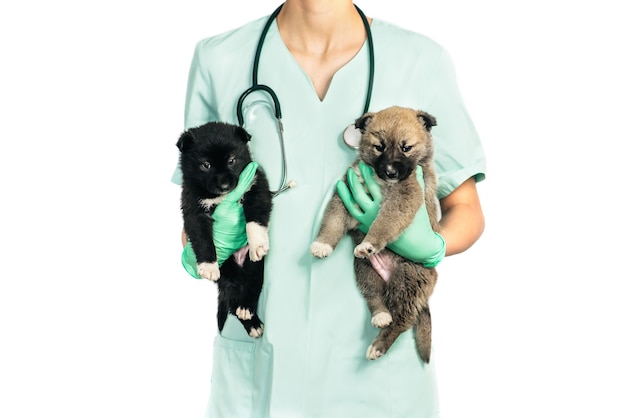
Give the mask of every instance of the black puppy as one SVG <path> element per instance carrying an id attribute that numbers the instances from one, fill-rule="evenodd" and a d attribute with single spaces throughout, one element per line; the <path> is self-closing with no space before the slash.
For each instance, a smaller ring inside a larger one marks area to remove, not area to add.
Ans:
<path id="1" fill-rule="evenodd" d="M 218 264 L 215 245 L 213 239 L 213 213 L 217 205 L 237 186 L 241 172 L 252 160 L 248 145 L 251 135 L 242 127 L 220 122 L 211 122 L 185 131 L 176 144 L 180 152 L 180 165 L 183 176 L 181 199 L 181 207 L 185 229 L 197 259 L 198 275 L 218 283 L 218 308 L 217 312 L 218 330 L 222 331 L 228 313 L 237 316 L 251 337 L 262 336 L 264 326 L 256 311 L 263 282 L 264 257 L 269 249 L 268 228 L 272 205 L 271 194 L 266 176 L 259 167 L 249 189 L 243 195 L 241 201 L 246 222 L 247 245 L 224 261 L 220 268 Z"/>

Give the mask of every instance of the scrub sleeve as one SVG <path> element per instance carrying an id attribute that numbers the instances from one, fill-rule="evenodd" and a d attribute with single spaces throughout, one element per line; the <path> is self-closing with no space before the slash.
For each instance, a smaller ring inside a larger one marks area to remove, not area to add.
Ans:
<path id="1" fill-rule="evenodd" d="M 267 36 L 259 64 L 259 82 L 273 87 L 282 105 L 288 175 L 298 185 L 276 197 L 269 231 L 271 248 L 265 262 L 265 282 L 259 304 L 259 314 L 266 326 L 262 338 L 250 339 L 235 317 L 229 317 L 221 334 L 216 336 L 208 418 L 294 418 L 307 417 L 341 418 L 357 416 L 365 418 L 433 418 L 439 416 L 435 370 L 436 340 L 430 365 L 423 364 L 416 351 L 413 330 L 403 333 L 385 356 L 375 361 L 366 360 L 365 352 L 379 330 L 371 326 L 369 311 L 355 284 L 353 265 L 353 244 L 348 236 L 341 240 L 331 257 L 316 260 L 307 250 L 317 234 L 325 206 L 356 153 L 343 144 L 341 135 L 345 127 L 362 114 L 368 74 L 367 45 L 334 76 L 326 97 L 320 102 L 311 83 L 283 43 L 274 22 Z M 395 105 L 424 109 L 436 117 L 439 123 L 434 129 L 436 166 L 440 182 L 439 197 L 443 197 L 472 175 L 479 181 L 484 178 L 484 157 L 481 144 L 460 97 L 450 59 L 441 46 L 423 36 L 377 19 L 372 24 L 376 64 L 371 112 Z M 211 121 L 236 122 L 236 104 L 240 94 L 250 86 L 251 70 L 257 39 L 267 18 L 261 18 L 232 31 L 202 40 L 196 46 L 190 70 L 185 111 L 185 129 Z M 281 181 L 281 155 L 271 102 L 262 91 L 249 96 L 244 106 L 245 128 L 250 132 L 252 156 L 266 172 L 272 189 Z M 177 168 L 171 180 L 180 185 L 180 172 Z"/>

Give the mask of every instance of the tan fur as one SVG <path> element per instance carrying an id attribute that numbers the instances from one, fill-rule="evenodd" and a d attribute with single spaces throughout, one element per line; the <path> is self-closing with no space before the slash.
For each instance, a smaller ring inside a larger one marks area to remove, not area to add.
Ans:
<path id="1" fill-rule="evenodd" d="M 348 212 L 338 194 L 334 194 L 326 209 L 318 237 L 311 247 L 311 252 L 317 257 L 325 257 L 329 255 L 343 236 L 350 233 L 355 243 L 355 269 L 357 284 L 366 301 L 372 317 L 372 325 L 382 329 L 368 349 L 366 355 L 370 359 L 375 359 L 385 354 L 399 334 L 415 326 L 417 349 L 424 362 L 430 361 L 431 323 L 428 300 L 432 293 L 437 279 L 436 270 L 408 260 L 385 248 L 388 243 L 395 241 L 412 222 L 418 209 L 425 202 L 432 229 L 438 233 L 439 227 L 437 216 L 436 177 L 433 160 L 433 147 L 430 128 L 436 124 L 435 118 L 423 111 L 394 106 L 375 113 L 367 113 L 357 120 L 356 125 L 362 130 L 359 157 L 352 166 L 358 171 L 359 158 L 375 169 L 375 179 L 380 186 L 383 197 L 378 215 L 371 225 L 366 236 L 358 230 L 358 222 Z M 389 282 L 384 281 L 371 264 L 370 256 L 376 255 L 392 271 Z M 422 166 L 425 186 L 424 194 L 415 174 L 416 165 Z M 398 173 L 399 178 L 393 178 L 394 167 L 405 166 L 403 173 Z"/>

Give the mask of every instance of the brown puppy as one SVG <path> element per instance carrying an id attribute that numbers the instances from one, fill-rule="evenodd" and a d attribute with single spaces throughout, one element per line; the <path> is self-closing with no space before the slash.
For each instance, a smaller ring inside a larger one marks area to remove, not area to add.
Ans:
<path id="1" fill-rule="evenodd" d="M 326 209 L 319 233 L 310 250 L 313 255 L 320 258 L 327 257 L 335 248 L 341 237 L 349 233 L 355 242 L 355 269 L 357 284 L 366 301 L 372 316 L 371 324 L 382 329 L 366 352 L 367 359 L 377 359 L 385 353 L 402 332 L 415 327 L 417 350 L 423 361 L 428 363 L 430 359 L 431 343 L 431 320 L 428 300 L 432 293 L 437 279 L 436 270 L 408 260 L 385 248 L 388 243 L 395 241 L 413 221 L 419 208 L 425 203 L 433 232 L 439 231 L 436 191 L 436 178 L 433 160 L 433 145 L 430 130 L 437 123 L 434 117 L 423 111 L 394 106 L 375 113 L 366 113 L 354 123 L 361 130 L 362 136 L 359 146 L 359 157 L 352 166 L 358 174 L 358 163 L 360 159 L 375 170 L 375 179 L 381 188 L 382 198 L 380 210 L 366 234 L 358 230 L 359 222 L 350 215 L 338 194 L 334 194 Z M 418 165 L 422 167 L 425 187 L 423 191 L 415 171 Z"/>

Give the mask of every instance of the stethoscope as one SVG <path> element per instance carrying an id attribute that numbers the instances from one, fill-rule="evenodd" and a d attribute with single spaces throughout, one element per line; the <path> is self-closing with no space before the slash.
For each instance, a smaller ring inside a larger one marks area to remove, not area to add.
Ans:
<path id="1" fill-rule="evenodd" d="M 282 170 L 280 187 L 276 191 L 272 191 L 272 198 L 286 190 L 295 186 L 295 182 L 291 180 L 287 182 L 287 166 L 284 139 L 284 131 L 282 121 L 282 113 L 280 103 L 276 94 L 269 86 L 258 83 L 258 68 L 262 49 L 267 34 L 273 22 L 282 8 L 282 3 L 269 17 L 261 33 L 256 50 L 254 60 L 252 74 L 252 85 L 242 93 L 238 100 L 236 111 L 239 125 L 244 127 L 243 104 L 246 98 L 252 93 L 256 91 L 263 91 L 269 94 L 273 102 L 279 137 L 280 146 L 282 157 Z M 362 20 L 366 31 L 369 54 L 369 74 L 366 97 L 363 114 L 368 111 L 372 95 L 373 82 L 374 78 L 374 56 L 372 36 L 367 18 L 360 8 L 354 5 Z M 344 131 L 343 136 L 345 143 L 352 148 L 357 149 L 361 133 L 352 123 Z"/>

